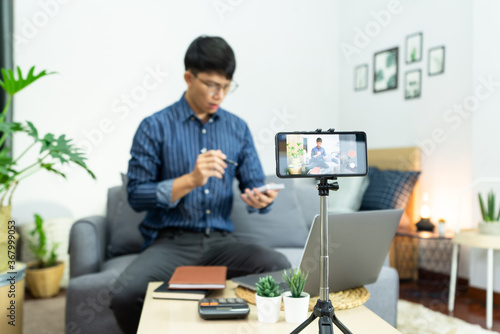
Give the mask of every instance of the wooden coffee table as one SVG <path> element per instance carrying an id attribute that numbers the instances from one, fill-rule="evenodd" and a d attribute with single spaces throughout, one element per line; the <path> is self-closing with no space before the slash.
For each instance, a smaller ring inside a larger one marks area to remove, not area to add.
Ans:
<path id="1" fill-rule="evenodd" d="M 261 323 L 257 321 L 257 314 L 255 305 L 250 305 L 250 313 L 247 319 L 233 320 L 204 320 L 199 317 L 197 307 L 199 302 L 195 301 L 152 299 L 152 292 L 163 282 L 150 282 L 147 291 L 137 334 L 170 333 L 187 333 L 224 334 L 245 333 L 249 334 L 266 333 L 289 333 L 299 325 L 285 322 L 284 311 L 281 312 L 280 321 L 274 324 Z M 368 333 L 375 334 L 394 334 L 399 332 L 364 306 L 360 306 L 352 309 L 336 311 L 336 315 L 353 334 L 364 334 Z M 227 281 L 226 289 L 210 293 L 209 297 L 235 297 L 235 289 L 237 285 L 231 281 Z M 318 333 L 318 323 L 317 319 L 300 333 Z M 334 328 L 334 332 L 340 332 L 339 328 Z"/>

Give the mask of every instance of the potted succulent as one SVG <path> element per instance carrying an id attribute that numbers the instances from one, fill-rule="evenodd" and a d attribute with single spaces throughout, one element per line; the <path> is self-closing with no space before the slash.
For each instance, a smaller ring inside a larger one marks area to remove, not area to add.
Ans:
<path id="1" fill-rule="evenodd" d="M 50 249 L 47 243 L 46 231 L 43 225 L 44 221 L 40 215 L 35 214 L 35 225 L 29 236 L 33 238 L 28 240 L 29 247 L 36 259 L 36 260 L 27 264 L 26 273 L 26 281 L 29 289 L 33 296 L 42 298 L 54 296 L 58 294 L 60 286 L 60 282 L 64 271 L 64 263 L 57 260 L 56 250 L 59 244 L 53 243 Z"/>
<path id="2" fill-rule="evenodd" d="M 15 74 L 12 70 L 1 69 L 0 87 L 7 93 L 7 100 L 0 116 L 0 273 L 8 268 L 7 235 L 7 225 L 11 217 L 11 206 L 13 193 L 20 182 L 32 175 L 43 170 L 67 177 L 60 168 L 65 165 L 75 165 L 85 169 L 95 180 L 95 175 L 88 169 L 85 162 L 86 158 L 81 149 L 75 146 L 63 135 L 56 136 L 50 132 L 42 137 L 32 122 L 9 122 L 5 121 L 7 112 L 15 94 L 42 77 L 52 74 L 45 71 L 36 74 L 34 65 L 24 78 L 19 66 Z M 14 156 L 9 145 L 5 145 L 8 138 L 12 142 L 14 135 L 24 135 L 30 137 L 33 142 Z M 39 151 L 33 154 L 34 149 Z"/>
<path id="3" fill-rule="evenodd" d="M 288 143 L 286 144 L 287 150 L 287 154 L 289 158 L 289 166 L 288 164 L 290 174 L 301 174 L 302 170 L 302 157 L 306 151 L 302 148 L 302 144 L 298 141 L 295 146 Z"/>
<path id="4" fill-rule="evenodd" d="M 258 321 L 266 323 L 274 323 L 278 321 L 280 313 L 281 305 L 281 295 L 284 290 L 280 290 L 278 285 L 272 276 L 266 276 L 259 278 L 259 283 L 256 283 L 257 292 L 255 296 L 256 298 L 257 311 Z"/>
<path id="5" fill-rule="evenodd" d="M 483 234 L 487 234 L 500 235 L 500 208 L 497 212 L 495 202 L 495 195 L 492 189 L 488 194 L 486 203 L 484 202 L 481 193 L 478 193 L 479 202 L 482 216 L 483 220 L 479 222 L 479 233 Z"/>
<path id="6" fill-rule="evenodd" d="M 285 270 L 283 276 L 290 290 L 284 293 L 283 297 L 285 312 L 285 321 L 291 323 L 300 323 L 307 319 L 310 296 L 308 293 L 303 291 L 309 273 L 306 271 L 302 272 L 298 267 L 294 272 L 291 268 L 289 271 Z"/>

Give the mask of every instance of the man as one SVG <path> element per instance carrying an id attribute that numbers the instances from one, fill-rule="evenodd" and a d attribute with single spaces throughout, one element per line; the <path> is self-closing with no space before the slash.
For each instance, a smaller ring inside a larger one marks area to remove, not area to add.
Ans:
<path id="1" fill-rule="evenodd" d="M 316 146 L 311 149 L 311 162 L 310 167 L 312 168 L 316 167 L 325 168 L 329 168 L 328 164 L 326 164 L 325 159 L 327 158 L 326 155 L 325 149 L 321 147 L 322 145 L 322 138 L 318 137 L 316 140 Z"/>
<path id="2" fill-rule="evenodd" d="M 147 285 L 151 281 L 168 281 L 177 266 L 186 265 L 223 265 L 228 267 L 228 278 L 242 275 L 283 269 L 291 266 L 286 257 L 269 248 L 237 242 L 232 235 L 233 225 L 229 219 L 233 197 L 232 186 L 234 177 L 238 178 L 242 199 L 248 206 L 249 211 L 267 212 L 278 192 L 274 191 L 259 192 L 256 188 L 264 184 L 264 175 L 247 125 L 243 120 L 220 107 L 227 93 L 237 88 L 232 79 L 236 64 L 233 50 L 222 38 L 202 36 L 193 41 L 186 52 L 184 78 L 188 88 L 178 102 L 148 117 L 141 123 L 133 140 L 128 173 L 128 197 L 130 205 L 137 211 L 147 210 L 147 215 L 139 228 L 145 240 L 142 252 L 125 270 L 122 276 L 132 282 L 122 291 L 113 295 L 111 307 L 122 330 L 126 333 L 136 333 Z"/>

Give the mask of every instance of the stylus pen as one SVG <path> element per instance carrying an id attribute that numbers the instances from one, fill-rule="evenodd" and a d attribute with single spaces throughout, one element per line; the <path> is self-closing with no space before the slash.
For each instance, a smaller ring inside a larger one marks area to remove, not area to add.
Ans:
<path id="1" fill-rule="evenodd" d="M 236 166 L 238 166 L 238 163 L 235 162 L 229 159 L 224 159 L 223 161 L 229 164 Z"/>

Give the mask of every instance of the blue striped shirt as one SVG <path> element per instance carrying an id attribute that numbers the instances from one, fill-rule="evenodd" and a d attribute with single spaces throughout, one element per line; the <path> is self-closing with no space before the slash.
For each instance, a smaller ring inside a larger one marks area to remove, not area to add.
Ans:
<path id="1" fill-rule="evenodd" d="M 135 211 L 148 211 L 139 228 L 145 240 L 143 249 L 150 245 L 156 238 L 161 229 L 167 227 L 177 227 L 201 231 L 215 229 L 233 231 L 233 225 L 229 218 L 232 207 L 233 193 L 232 186 L 235 176 L 239 181 L 239 187 L 242 192 L 246 188 L 258 187 L 264 184 L 265 178 L 248 126 L 242 119 L 220 108 L 204 125 L 195 114 L 183 95 L 180 100 L 172 105 L 144 119 L 139 126 L 133 140 L 128 170 L 128 201 Z M 205 186 L 196 188 L 181 199 L 171 204 L 171 199 L 173 180 L 192 171 L 198 155 L 204 151 L 221 149 L 228 159 L 238 162 L 238 167 L 228 164 L 222 179 L 211 177 Z M 267 207 L 258 211 L 265 214 L 271 207 Z M 249 212 L 257 211 L 248 207 Z"/>

